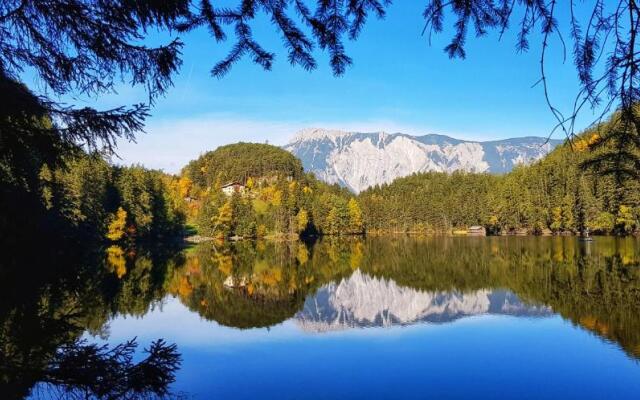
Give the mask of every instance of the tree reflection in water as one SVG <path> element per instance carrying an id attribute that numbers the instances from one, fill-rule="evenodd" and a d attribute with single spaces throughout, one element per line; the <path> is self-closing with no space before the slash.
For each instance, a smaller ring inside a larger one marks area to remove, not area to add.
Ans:
<path id="1" fill-rule="evenodd" d="M 574 238 L 495 237 L 483 238 L 398 238 L 327 238 L 310 247 L 301 243 L 265 243 L 243 242 L 224 248 L 202 245 L 190 250 L 186 255 L 185 265 L 168 278 L 167 289 L 185 305 L 205 318 L 227 326 L 243 329 L 270 326 L 295 317 L 302 309 L 306 299 L 315 295 L 322 286 L 348 278 L 356 270 L 369 277 L 380 279 L 417 291 L 433 293 L 451 292 L 469 294 L 485 289 L 507 289 L 527 305 L 549 307 L 564 318 L 604 339 L 618 344 L 631 356 L 640 360 L 640 246 L 636 239 L 599 238 L 592 244 L 579 242 Z M 242 283 L 234 288 L 225 287 L 225 281 Z"/>
<path id="2" fill-rule="evenodd" d="M 152 343 L 143 351 L 136 353 L 137 345 L 135 339 L 111 347 L 95 345 L 82 340 L 85 330 L 105 337 L 108 321 L 117 315 L 143 315 L 164 296 L 163 283 L 168 270 L 184 263 L 179 253 L 168 251 L 116 251 L 112 248 L 104 254 L 100 252 L 78 255 L 73 252 L 51 251 L 40 249 L 22 252 L 15 257 L 6 257 L 0 271 L 0 393 L 8 399 L 30 396 L 41 398 L 160 398 L 174 397 L 169 389 L 182 362 L 177 347 L 160 339 Z M 114 253 L 119 254 L 117 270 L 113 268 Z"/>
<path id="3" fill-rule="evenodd" d="M 502 313 L 537 317 L 555 313 L 602 338 L 618 345 L 630 356 L 640 360 L 640 247 L 636 239 L 599 238 L 589 245 L 572 238 L 366 238 L 325 238 L 313 244 L 298 242 L 243 242 L 227 245 L 205 243 L 185 250 L 109 248 L 92 256 L 67 256 L 31 250 L 7 258 L 0 269 L 0 390 L 8 399 L 27 396 L 99 398 L 172 397 L 170 388 L 181 362 L 178 348 L 161 340 L 148 345 L 145 357 L 135 351 L 135 341 L 108 348 L 81 341 L 84 333 L 107 338 L 109 321 L 118 316 L 144 316 L 167 296 L 175 296 L 187 307 L 204 318 L 226 326 L 243 329 L 272 326 L 295 317 L 301 327 L 311 321 L 318 332 L 331 328 L 317 307 L 339 284 L 352 285 L 361 281 L 381 286 L 435 302 L 450 298 L 457 300 L 480 294 L 515 307 Z M 377 325 L 376 318 L 342 320 L 341 330 L 402 323 L 445 323 L 468 314 L 422 314 L 415 318 L 385 315 L 384 324 Z M 394 303 L 394 310 L 405 311 L 401 303 Z M 382 300 L 379 309 L 391 310 Z"/>
<path id="4" fill-rule="evenodd" d="M 74 398 L 83 399 L 90 398 L 119 399 L 164 398 L 171 397 L 168 386 L 175 381 L 175 373 L 180 365 L 180 356 L 174 343 L 170 345 L 159 339 L 151 344 L 149 348 L 144 351 L 147 355 L 142 361 L 135 363 L 133 359 L 137 345 L 134 339 L 109 349 L 107 345 L 99 346 L 81 341 L 65 344 L 56 350 L 55 354 L 43 370 L 39 371 L 38 384 L 33 394 L 36 398 Z"/>

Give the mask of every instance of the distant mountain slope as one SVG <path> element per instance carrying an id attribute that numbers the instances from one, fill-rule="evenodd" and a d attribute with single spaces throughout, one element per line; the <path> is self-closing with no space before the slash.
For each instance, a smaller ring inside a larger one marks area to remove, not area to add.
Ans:
<path id="1" fill-rule="evenodd" d="M 464 141 L 441 135 L 412 136 L 400 133 L 391 134 L 383 133 L 365 133 L 318 129 L 308 129 L 300 132 L 284 148 L 292 153 L 301 160 L 305 170 L 315 173 L 317 177 L 329 183 L 337 183 L 347 187 L 357 193 L 377 184 L 389 183 L 397 178 L 419 172 L 437 171 L 442 172 L 452 172 L 458 170 L 471 172 L 508 173 L 516 164 L 527 164 L 542 158 L 562 141 L 537 137 L 528 137 L 482 142 Z"/>

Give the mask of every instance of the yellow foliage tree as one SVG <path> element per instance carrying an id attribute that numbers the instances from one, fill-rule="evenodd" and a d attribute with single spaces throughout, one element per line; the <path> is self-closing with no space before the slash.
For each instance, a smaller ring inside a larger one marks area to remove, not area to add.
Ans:
<path id="1" fill-rule="evenodd" d="M 215 230 L 218 230 L 221 236 L 226 236 L 229 234 L 231 227 L 231 223 L 233 219 L 233 208 L 231 203 L 232 202 L 228 201 L 220 207 L 219 207 L 218 211 L 218 215 L 215 219 L 216 225 Z"/>
<path id="2" fill-rule="evenodd" d="M 276 207 L 280 206 L 282 203 L 282 192 L 274 186 L 268 186 L 263 189 L 260 194 L 260 198 L 263 200 Z"/>
<path id="3" fill-rule="evenodd" d="M 272 196 L 271 204 L 276 207 L 279 207 L 282 203 L 282 192 L 278 190 L 275 190 L 273 193 L 273 198 Z"/>
<path id="4" fill-rule="evenodd" d="M 192 181 L 188 177 L 184 176 L 178 180 L 178 189 L 179 195 L 182 199 L 188 196 L 191 190 L 192 186 Z"/>
<path id="5" fill-rule="evenodd" d="M 306 210 L 302 209 L 301 208 L 296 217 L 298 232 L 298 233 L 302 233 L 306 229 L 309 222 L 308 214 Z"/>
<path id="6" fill-rule="evenodd" d="M 636 223 L 631 207 L 624 205 L 620 205 L 618 213 L 616 220 L 616 224 L 620 227 L 625 234 L 631 233 L 635 229 Z"/>
<path id="7" fill-rule="evenodd" d="M 122 278 L 127 272 L 125 255 L 124 254 L 124 250 L 120 246 L 114 245 L 107 248 L 107 264 L 110 270 L 115 273 L 118 278 Z"/>
<path id="8" fill-rule="evenodd" d="M 350 231 L 353 233 L 359 233 L 363 232 L 363 228 L 364 226 L 363 221 L 362 212 L 357 202 L 354 198 L 351 198 L 348 203 L 349 220 L 350 226 Z"/>
<path id="9" fill-rule="evenodd" d="M 306 264 L 309 259 L 309 252 L 306 245 L 303 243 L 299 243 L 298 246 L 297 256 L 296 257 L 300 265 L 302 265 Z"/>
<path id="10" fill-rule="evenodd" d="M 108 231 L 106 235 L 107 238 L 112 241 L 119 241 L 124 237 L 125 233 L 126 224 L 127 216 L 127 212 L 120 206 L 113 217 L 112 215 L 111 221 L 108 226 Z"/>
<path id="11" fill-rule="evenodd" d="M 263 224 L 261 224 L 257 227 L 256 232 L 256 236 L 259 238 L 266 236 L 267 230 L 266 226 Z"/>

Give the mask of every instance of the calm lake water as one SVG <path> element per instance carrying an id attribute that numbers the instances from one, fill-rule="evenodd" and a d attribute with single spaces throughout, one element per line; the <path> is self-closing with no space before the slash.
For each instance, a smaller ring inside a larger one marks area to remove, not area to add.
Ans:
<path id="1" fill-rule="evenodd" d="M 172 390 L 189 398 L 258 399 L 457 399 L 480 398 L 545 399 L 640 399 L 640 243 L 635 239 L 596 238 L 593 243 L 580 242 L 574 238 L 493 237 L 487 238 L 367 238 L 324 239 L 316 244 L 243 242 L 230 246 L 203 244 L 179 252 L 160 254 L 109 248 L 101 264 L 88 266 L 74 278 L 39 294 L 38 305 L 46 298 L 48 308 L 33 315 L 22 309 L 28 300 L 15 305 L 19 312 L 6 312 L 4 336 L 16 354 L 41 354 L 28 346 L 53 347 L 63 342 L 46 327 L 71 312 L 77 333 L 89 341 L 114 345 L 135 337 L 142 346 L 160 337 L 177 345 L 183 361 Z M 68 294 L 51 295 L 67 285 Z"/>

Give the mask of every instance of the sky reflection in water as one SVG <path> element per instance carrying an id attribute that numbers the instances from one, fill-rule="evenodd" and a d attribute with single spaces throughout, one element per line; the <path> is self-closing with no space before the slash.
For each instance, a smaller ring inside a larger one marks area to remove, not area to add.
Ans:
<path id="1" fill-rule="evenodd" d="M 142 318 L 118 316 L 109 323 L 109 342 L 121 342 L 136 335 L 142 344 L 161 337 L 178 345 L 184 361 L 173 390 L 199 398 L 272 399 L 377 398 L 581 398 L 635 398 L 640 391 L 637 332 L 638 243 L 607 240 L 588 249 L 571 239 L 536 239 L 465 241 L 404 241 L 397 243 L 364 242 L 322 243 L 301 256 L 299 248 L 269 245 L 265 248 L 235 249 L 213 256 L 210 249 L 198 248 L 190 251 L 185 264 L 174 272 L 181 278 L 168 281 L 169 294 Z M 247 277 L 253 287 L 226 288 L 221 281 L 228 274 Z M 605 312 L 616 303 L 624 310 Z"/>

